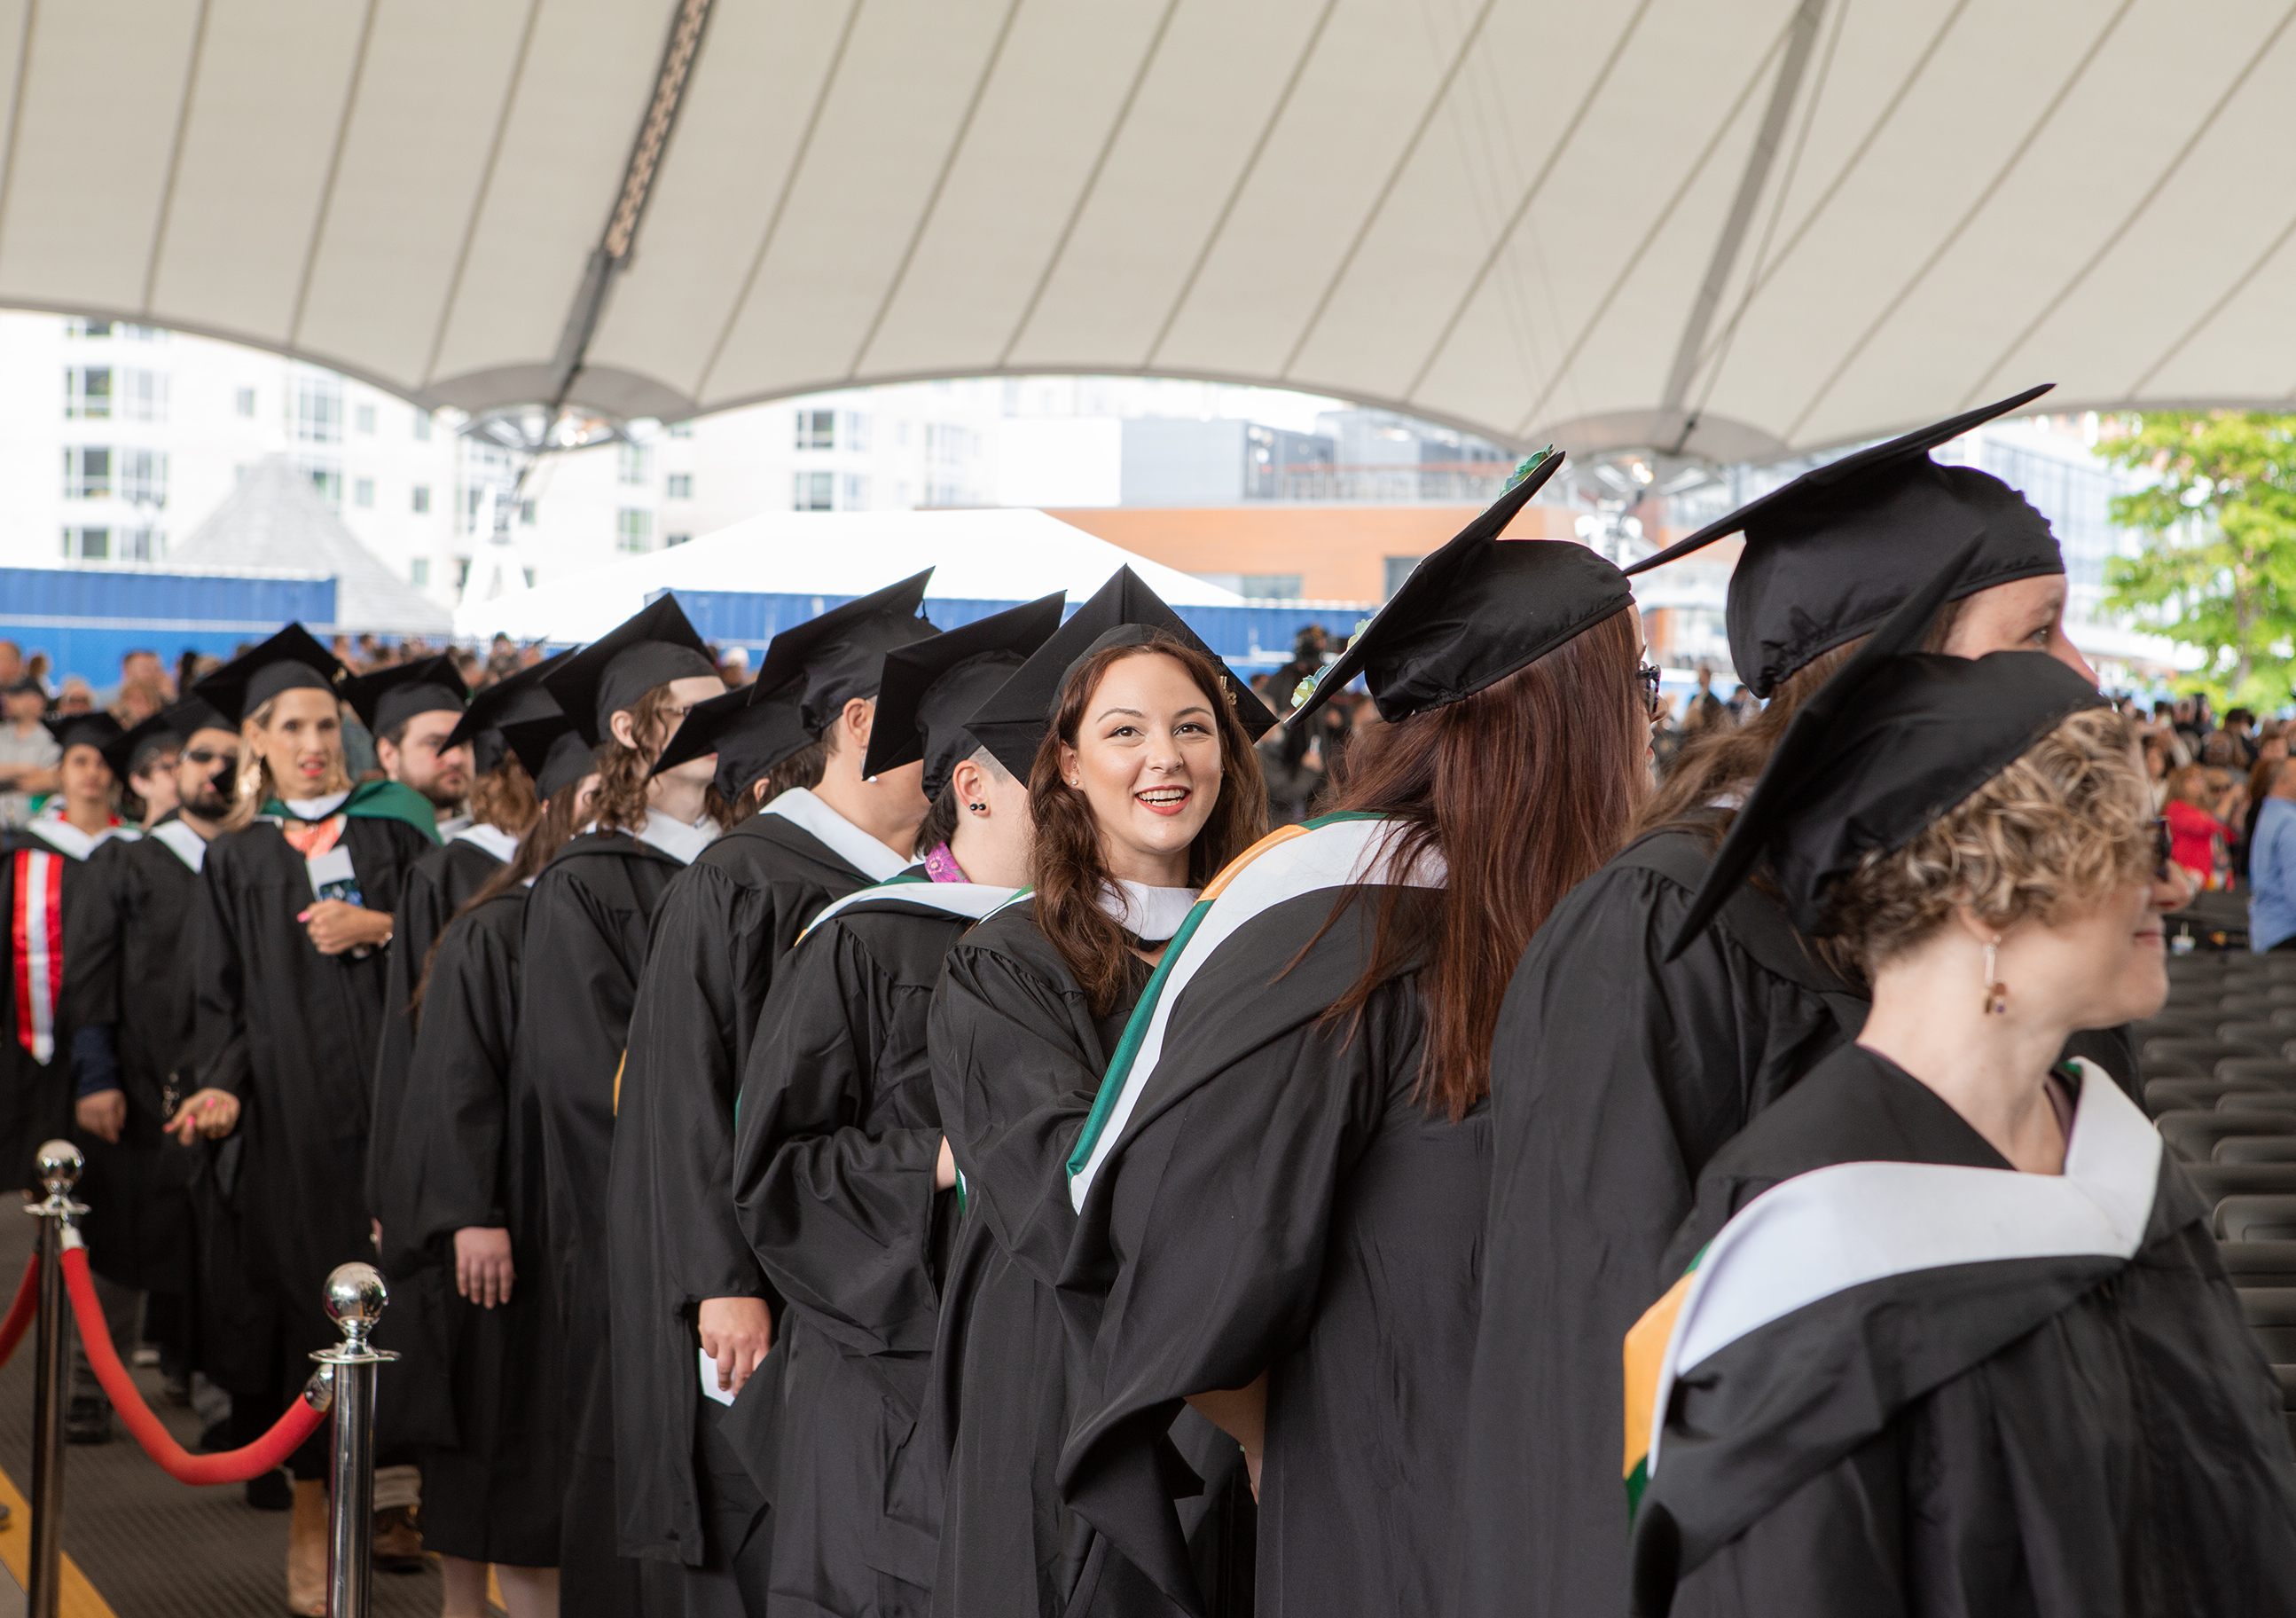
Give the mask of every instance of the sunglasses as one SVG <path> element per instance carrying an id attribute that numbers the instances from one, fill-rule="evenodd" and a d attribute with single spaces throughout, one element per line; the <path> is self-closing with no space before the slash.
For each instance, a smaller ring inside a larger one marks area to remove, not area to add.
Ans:
<path id="1" fill-rule="evenodd" d="M 1648 719 L 1656 719 L 1664 712 L 1664 700 L 1660 692 L 1661 671 L 1659 668 L 1646 664 L 1638 666 L 1636 677 L 1642 688 Z"/>
<path id="2" fill-rule="evenodd" d="M 185 752 L 182 757 L 197 766 L 204 767 L 218 762 L 237 763 L 237 755 L 236 752 L 226 753 L 211 752 L 201 749 L 193 749 Z"/>
<path id="3" fill-rule="evenodd" d="M 2155 817 L 2152 823 L 2156 859 L 2155 876 L 2164 881 L 2169 876 L 2173 845 L 2172 838 L 2167 817 Z"/>

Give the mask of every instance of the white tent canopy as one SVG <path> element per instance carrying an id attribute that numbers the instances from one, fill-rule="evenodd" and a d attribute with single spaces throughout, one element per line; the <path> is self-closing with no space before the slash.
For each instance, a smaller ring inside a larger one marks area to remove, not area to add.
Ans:
<path id="1" fill-rule="evenodd" d="M 2054 408 L 2286 402 L 2296 389 L 2294 12 L 2281 0 L 225 0 L 68 5 L 0 0 L 0 83 L 11 86 L 0 192 L 0 303 L 158 322 L 310 357 L 425 401 L 475 408 L 560 398 L 623 417 L 671 417 L 840 384 L 996 373 L 1170 374 L 1272 383 L 1402 408 L 1518 445 L 1652 446 L 1733 461 L 1860 440 L 2047 379 Z"/>
<path id="2" fill-rule="evenodd" d="M 504 633 L 515 639 L 565 643 L 594 639 L 638 610 L 661 589 L 844 597 L 864 595 L 932 567 L 927 599 L 1025 601 L 1063 589 L 1078 604 L 1127 564 L 1172 605 L 1242 605 L 1237 595 L 1121 549 L 1039 511 L 1013 510 L 834 513 L 767 513 L 680 546 L 491 599 L 468 602 L 455 613 L 455 633 L 468 638 Z"/>

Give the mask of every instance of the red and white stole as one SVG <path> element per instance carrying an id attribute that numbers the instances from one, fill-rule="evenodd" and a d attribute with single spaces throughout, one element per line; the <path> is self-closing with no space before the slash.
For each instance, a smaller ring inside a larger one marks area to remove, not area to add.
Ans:
<path id="1" fill-rule="evenodd" d="M 61 843 L 84 845 L 86 851 L 75 856 L 37 846 L 20 847 L 12 853 L 13 877 L 9 928 L 18 1041 L 37 1063 L 47 1064 L 54 1054 L 54 1022 L 63 974 L 62 899 L 64 866 L 68 858 L 82 858 L 121 825 L 115 816 L 107 830 L 92 837 L 52 814 L 41 816 L 30 828 L 36 835 Z"/>

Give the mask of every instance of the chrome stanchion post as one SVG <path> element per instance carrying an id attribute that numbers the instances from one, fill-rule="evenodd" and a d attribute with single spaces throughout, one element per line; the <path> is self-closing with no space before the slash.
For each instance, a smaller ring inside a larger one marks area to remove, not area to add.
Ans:
<path id="1" fill-rule="evenodd" d="M 49 1140 L 38 1149 L 35 1168 L 48 1195 L 44 1201 L 24 1204 L 25 1211 L 43 1220 L 40 1236 L 34 1447 L 31 1483 L 31 1548 L 27 1583 L 27 1618 L 57 1618 L 60 1597 L 61 1535 L 63 1499 L 64 1420 L 70 1396 L 69 1300 L 60 1262 L 68 1240 L 78 1241 L 70 1221 L 88 1210 L 70 1198 L 85 1163 L 81 1153 L 66 1140 Z"/>
<path id="2" fill-rule="evenodd" d="M 345 1338 L 339 1347 L 312 1352 L 311 1358 L 333 1370 L 332 1454 L 329 1482 L 330 1534 L 328 1618 L 370 1618 L 372 1604 L 372 1548 L 373 1499 L 373 1424 L 376 1366 L 398 1357 L 393 1352 L 372 1349 L 367 1341 L 388 1301 L 387 1289 L 379 1270 L 367 1263 L 348 1263 L 333 1269 L 327 1279 L 324 1306 Z"/>

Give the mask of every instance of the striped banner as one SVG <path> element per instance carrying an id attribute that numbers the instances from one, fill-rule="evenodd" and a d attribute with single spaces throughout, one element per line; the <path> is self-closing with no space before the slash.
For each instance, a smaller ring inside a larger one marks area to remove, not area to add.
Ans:
<path id="1" fill-rule="evenodd" d="M 53 1055 L 54 1014 L 61 987 L 62 857 L 42 850 L 16 850 L 11 927 L 18 1040 L 37 1063 L 46 1064 Z"/>

